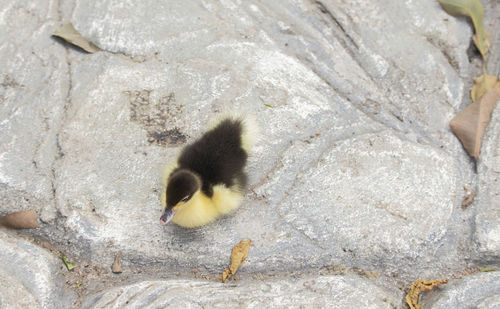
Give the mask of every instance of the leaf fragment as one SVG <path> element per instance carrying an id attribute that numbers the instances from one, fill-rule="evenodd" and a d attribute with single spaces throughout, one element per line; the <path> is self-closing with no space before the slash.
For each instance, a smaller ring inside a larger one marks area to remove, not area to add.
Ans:
<path id="1" fill-rule="evenodd" d="M 115 273 L 121 273 L 123 272 L 123 268 L 121 263 L 120 254 L 121 253 L 117 253 L 115 256 L 114 263 L 113 261 L 112 268 L 112 272 Z"/>
<path id="2" fill-rule="evenodd" d="M 40 227 L 38 222 L 37 215 L 36 211 L 32 210 L 25 211 L 20 211 L 11 213 L 4 216 L 0 217 L 0 226 L 11 228 L 21 229 L 36 228 Z"/>
<path id="3" fill-rule="evenodd" d="M 275 106 L 268 104 L 263 104 L 266 106 L 271 108 L 275 108 Z"/>
<path id="4" fill-rule="evenodd" d="M 500 83 L 498 80 L 492 89 L 487 92 L 476 101 L 470 104 L 450 121 L 450 126 L 452 131 L 459 139 L 470 156 L 471 156 L 477 160 L 478 159 L 483 136 L 490 119 L 491 114 L 500 96 Z"/>
<path id="5" fill-rule="evenodd" d="M 448 282 L 448 280 L 436 280 L 424 281 L 423 279 L 419 278 L 411 285 L 410 290 L 406 296 L 405 299 L 410 308 L 411 309 L 421 309 L 419 301 L 419 296 L 421 292 L 425 292 L 431 290 L 440 285 Z"/>
<path id="6" fill-rule="evenodd" d="M 94 53 L 95 52 L 100 51 L 100 48 L 87 39 L 82 36 L 74 27 L 71 23 L 67 23 L 62 26 L 53 32 L 53 36 L 57 36 L 74 45 L 81 48 L 86 51 L 90 53 Z"/>
<path id="7" fill-rule="evenodd" d="M 451 15 L 456 16 L 469 16 L 473 23 L 476 33 L 473 37 L 474 42 L 481 54 L 484 60 L 486 61 L 486 54 L 488 53 L 491 43 L 490 38 L 483 26 L 484 12 L 483 6 L 479 0 L 438 0 L 438 1 L 445 11 Z"/>
<path id="8" fill-rule="evenodd" d="M 474 202 L 476 194 L 475 190 L 471 190 L 470 192 L 465 194 L 463 197 L 463 199 L 461 205 L 462 210 L 464 210 L 466 209 Z"/>
<path id="9" fill-rule="evenodd" d="M 230 260 L 230 264 L 229 268 L 226 268 L 222 274 L 222 282 L 224 282 L 235 274 L 240 266 L 243 264 L 248 254 L 251 242 L 251 240 L 244 240 L 246 241 L 241 241 L 236 245 L 232 249 Z"/>
<path id="10" fill-rule="evenodd" d="M 480 98 L 486 93 L 492 89 L 499 80 L 496 76 L 485 74 L 484 74 L 474 80 L 475 83 L 471 89 L 471 98 L 473 102 L 477 101 Z"/>
<path id="11" fill-rule="evenodd" d="M 491 272 L 496 271 L 498 270 L 492 267 L 484 267 L 486 268 L 482 268 L 482 269 L 478 271 L 481 272 Z"/>
<path id="12" fill-rule="evenodd" d="M 68 270 L 69 271 L 73 270 L 75 267 L 65 256 L 61 254 L 60 256 L 61 258 Z"/>

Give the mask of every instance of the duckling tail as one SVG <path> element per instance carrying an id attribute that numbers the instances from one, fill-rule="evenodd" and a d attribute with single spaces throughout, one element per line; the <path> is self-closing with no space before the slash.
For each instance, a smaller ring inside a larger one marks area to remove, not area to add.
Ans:
<path id="1" fill-rule="evenodd" d="M 259 134 L 259 129 L 258 122 L 255 116 L 251 114 L 242 111 L 238 112 L 230 111 L 232 112 L 224 112 L 215 118 L 212 122 L 209 128 L 212 129 L 214 128 L 223 121 L 229 119 L 240 122 L 242 126 L 242 131 L 241 135 L 242 139 L 242 147 L 245 151 L 248 154 L 256 143 L 257 143 Z"/>
<path id="2" fill-rule="evenodd" d="M 241 119 L 242 127 L 242 147 L 248 154 L 256 143 L 258 139 L 259 134 L 259 129 L 256 118 L 252 114 L 239 119 Z"/>

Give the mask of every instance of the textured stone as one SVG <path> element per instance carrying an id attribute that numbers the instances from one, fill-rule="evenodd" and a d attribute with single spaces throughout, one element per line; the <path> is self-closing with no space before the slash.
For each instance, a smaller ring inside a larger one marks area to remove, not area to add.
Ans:
<path id="1" fill-rule="evenodd" d="M 54 19 L 57 13 L 54 7 L 42 2 L 30 4 L 26 2 L 6 1 L 0 9 L 2 28 L 0 32 L 0 182 L 0 193 L 3 199 L 8 199 L 7 208 L 12 211 L 25 209 L 29 207 L 38 211 L 42 219 L 48 221 L 55 218 L 56 212 L 53 196 L 53 163 L 58 154 L 57 147 L 57 136 L 62 118 L 70 80 L 64 49 L 49 36 L 57 24 Z"/>
<path id="2" fill-rule="evenodd" d="M 437 290 L 423 294 L 422 301 L 422 307 L 435 309 L 446 308 L 469 308 L 488 309 L 500 308 L 500 272 L 494 272 L 478 273 L 462 279 L 454 280 L 445 285 L 443 285 Z"/>
<path id="3" fill-rule="evenodd" d="M 478 164 L 478 172 L 479 178 L 476 208 L 477 213 L 476 218 L 476 227 L 474 236 L 478 246 L 479 259 L 500 265 L 500 166 L 500 104 L 497 103 L 484 137 Z"/>
<path id="4" fill-rule="evenodd" d="M 396 263 L 408 263 L 406 267 L 400 267 L 399 274 L 410 271 L 425 263 L 440 263 L 441 257 L 433 257 L 431 251 L 439 244 L 446 247 L 450 259 L 453 255 L 453 249 L 456 245 L 445 238 L 455 202 L 451 188 L 457 188 L 457 168 L 449 156 L 428 146 L 405 141 L 387 131 L 374 134 L 357 135 L 354 139 L 334 141 L 324 152 L 310 151 L 319 154 L 316 160 L 301 167 L 293 184 L 278 201 L 280 217 L 318 246 L 347 263 L 357 261 L 359 266 L 395 271 L 387 266 Z M 277 186 L 271 185 L 264 191 L 274 198 Z M 302 151 L 293 151 L 291 156 L 295 157 Z M 312 261 L 315 253 L 311 252 Z"/>
<path id="5" fill-rule="evenodd" d="M 497 101 L 497 106 L 493 112 L 488 126 L 484 135 L 479 160 L 477 164 L 478 178 L 477 194 L 476 198 L 477 202 L 474 204 L 476 213 L 474 238 L 477 245 L 477 258 L 481 264 L 496 264 L 496 267 L 500 267 L 500 154 L 500 139 L 499 135 L 500 129 L 500 105 Z M 490 30 L 492 42 L 487 65 L 487 70 L 488 74 L 500 76 L 500 36 L 497 31 Z M 498 17 L 500 13 L 500 7 L 495 2 L 485 1 L 485 24 L 488 29 L 496 29 L 498 22 Z"/>
<path id="6" fill-rule="evenodd" d="M 455 137 L 449 132 L 447 121 L 462 101 L 463 89 L 460 74 L 466 74 L 465 43 L 467 36 L 445 36 L 444 29 L 467 33 L 467 25 L 453 19 L 443 20 L 446 15 L 436 3 L 412 4 L 387 12 L 384 5 L 361 1 L 357 6 L 336 7 L 333 3 L 275 3 L 233 5 L 229 2 L 169 7 L 147 10 L 153 3 L 115 5 L 111 0 L 95 6 L 78 1 L 73 12 L 75 27 L 105 50 L 127 55 L 121 58 L 103 51 L 92 55 L 71 53 L 72 92 L 59 142 L 62 156 L 55 165 L 56 203 L 65 219 L 64 226 L 81 243 L 77 247 L 86 258 L 111 262 L 107 249 L 111 243 L 126 254 L 130 264 L 160 262 L 170 269 L 202 266 L 215 271 L 225 262 L 226 250 L 242 239 L 252 239 L 255 245 L 251 257 L 253 270 L 265 270 L 271 261 L 274 269 L 281 271 L 319 267 L 335 263 L 390 273 L 408 280 L 423 272 L 434 273 L 427 266 L 432 262 L 457 271 L 465 266 L 455 234 L 467 234 L 469 227 L 455 225 L 462 218 L 456 217 L 464 183 L 469 182 L 471 167 Z M 214 115 L 225 109 L 243 109 L 257 115 L 263 128 L 262 136 L 249 165 L 253 194 L 235 215 L 198 230 L 184 230 L 171 225 L 163 228 L 158 225 L 160 167 L 174 156 L 180 146 L 198 135 Z M 147 11 L 149 23 L 139 25 L 145 16 L 131 18 L 124 24 L 121 19 L 138 11 Z M 402 12 L 411 23 L 406 28 L 389 21 Z M 369 22 L 383 35 L 372 41 L 373 32 L 359 26 Z M 176 12 L 177 19 L 164 18 L 162 11 Z M 448 254 L 445 258 L 435 256 L 436 247 Z M 424 78 L 434 74 L 437 79 Z"/>
<path id="7" fill-rule="evenodd" d="M 0 14 L 0 214 L 25 209 L 38 211 L 43 228 L 32 231 L 81 259 L 97 265 L 111 265 L 115 252 L 121 252 L 124 271 L 159 269 L 165 277 L 197 267 L 216 274 L 227 265 L 231 248 L 242 239 L 251 239 L 253 244 L 241 276 L 260 272 L 286 274 L 292 272 L 317 273 L 318 269 L 333 265 L 377 273 L 384 285 L 409 284 L 419 277 L 444 278 L 472 266 L 498 263 L 498 134 L 498 106 L 487 132 L 475 179 L 475 167 L 448 126 L 448 122 L 467 102 L 472 70 L 467 53 L 472 32 L 468 22 L 448 16 L 435 1 L 281 1 L 197 1 L 179 4 L 150 0 L 135 3 L 110 0 L 94 2 L 76 0 L 59 2 L 5 1 Z M 211 119 L 228 109 L 256 115 L 261 127 L 261 137 L 249 161 L 250 187 L 240 210 L 203 228 L 188 230 L 173 225 L 159 226 L 161 166 L 173 159 L 180 148 L 200 135 Z M 49 36 L 53 30 L 66 21 L 104 50 L 90 55 Z M 477 201 L 464 210 L 460 207 L 466 186 L 477 191 Z M 192 281 L 193 286 L 206 285 L 216 290 L 215 284 Z M 175 284 L 189 287 L 190 279 L 183 278 Z M 320 279 L 350 282 L 351 277 Z M 37 302 L 38 296 L 26 297 L 27 304 Z M 246 282 L 241 285 L 258 286 L 265 283 Z M 346 299 L 346 290 L 334 297 Z M 165 283 L 155 282 L 160 291 Z"/>
<path id="8" fill-rule="evenodd" d="M 24 240 L 18 238 L 5 231 L 0 229 L 0 259 L 2 262 L 0 266 L 0 275 L 2 279 L 0 282 L 0 307 L 5 309 L 12 308 L 68 308 L 76 297 L 65 285 L 65 279 L 60 273 L 62 264 L 54 256 L 42 249 Z"/>
<path id="9" fill-rule="evenodd" d="M 117 287 L 96 295 L 83 304 L 81 308 L 207 308 L 303 308 L 396 308 L 400 302 L 401 292 L 389 291 L 378 286 L 369 280 L 350 276 L 344 277 L 336 276 L 308 279 L 286 279 L 228 283 L 224 284 L 204 281 L 187 280 L 147 281 L 125 286 Z"/>

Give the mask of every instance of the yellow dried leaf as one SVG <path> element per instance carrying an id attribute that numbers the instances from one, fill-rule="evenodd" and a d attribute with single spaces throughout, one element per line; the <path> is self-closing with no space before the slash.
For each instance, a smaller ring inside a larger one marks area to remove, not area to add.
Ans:
<path id="1" fill-rule="evenodd" d="M 224 282 L 228 279 L 235 274 L 238 269 L 244 262 L 248 254 L 251 242 L 251 240 L 244 241 L 240 241 L 237 245 L 233 247 L 231 254 L 230 261 L 230 267 L 225 269 L 222 275 L 222 282 Z"/>
<path id="2" fill-rule="evenodd" d="M 482 96 L 493 88 L 498 81 L 498 79 L 496 76 L 485 74 L 475 79 L 475 82 L 471 90 L 471 97 L 473 102 L 477 101 Z"/>
<path id="3" fill-rule="evenodd" d="M 419 293 L 424 292 L 431 290 L 440 285 L 449 282 L 446 280 L 436 280 L 424 281 L 423 279 L 419 278 L 412 284 L 408 293 L 405 298 L 407 303 L 411 309 L 420 309 L 419 300 Z"/>
<path id="4" fill-rule="evenodd" d="M 478 159 L 483 136 L 490 119 L 491 114 L 500 96 L 500 82 L 497 82 L 493 88 L 482 96 L 479 100 L 472 103 L 450 121 L 450 126 L 452 131 L 459 139 L 469 155 L 473 157 L 477 160 Z"/>
<path id="5" fill-rule="evenodd" d="M 489 36 L 483 26 L 484 12 L 483 6 L 479 0 L 438 0 L 438 1 L 445 11 L 454 16 L 469 16 L 472 20 L 476 33 L 473 37 L 474 42 L 486 62 L 486 54 L 488 53 L 491 43 Z"/>
<path id="6" fill-rule="evenodd" d="M 37 215 L 36 211 L 32 210 L 25 211 L 20 211 L 16 212 L 0 217 L 0 225 L 5 227 L 22 229 L 23 228 L 36 228 L 40 227 L 37 219 Z"/>
<path id="7" fill-rule="evenodd" d="M 69 23 L 62 26 L 53 32 L 53 35 L 59 37 L 72 44 L 81 48 L 86 51 L 90 53 L 94 53 L 95 52 L 100 51 L 100 48 L 95 45 L 87 39 L 81 36 L 81 34 L 75 29 L 71 23 Z"/>

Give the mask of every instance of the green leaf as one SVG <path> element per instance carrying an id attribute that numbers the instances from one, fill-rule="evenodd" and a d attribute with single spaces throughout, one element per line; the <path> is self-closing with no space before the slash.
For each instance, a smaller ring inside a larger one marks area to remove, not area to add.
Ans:
<path id="1" fill-rule="evenodd" d="M 68 261 L 68 260 L 64 255 L 60 255 L 60 256 L 62 260 L 66 266 L 69 272 L 70 271 L 74 269 L 74 265 Z"/>
<path id="2" fill-rule="evenodd" d="M 473 41 L 479 50 L 485 61 L 486 61 L 486 55 L 488 52 L 491 44 L 489 36 L 483 26 L 484 10 L 482 5 L 479 0 L 438 0 L 443 9 L 451 15 L 456 16 L 469 16 L 472 20 L 476 33 L 473 37 Z"/>
<path id="3" fill-rule="evenodd" d="M 276 107 L 275 106 L 267 104 L 263 104 L 266 106 L 272 108 Z"/>

